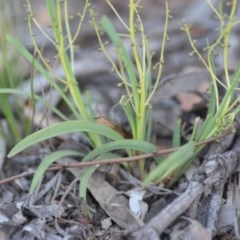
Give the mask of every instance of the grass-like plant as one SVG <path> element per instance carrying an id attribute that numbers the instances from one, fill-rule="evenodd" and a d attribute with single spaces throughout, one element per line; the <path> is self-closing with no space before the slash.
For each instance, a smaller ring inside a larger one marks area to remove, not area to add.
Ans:
<path id="1" fill-rule="evenodd" d="M 84 9 L 79 19 L 79 27 L 74 35 L 70 29 L 68 11 L 68 1 L 56 2 L 46 0 L 47 9 L 50 17 L 53 36 L 49 36 L 38 23 L 35 18 L 29 1 L 27 0 L 28 16 L 27 20 L 34 48 L 38 59 L 33 56 L 15 39 L 9 35 L 7 39 L 29 62 L 34 62 L 34 67 L 48 80 L 52 87 L 56 89 L 68 106 L 76 120 L 69 121 L 66 117 L 55 110 L 56 114 L 64 119 L 64 122 L 50 126 L 35 133 L 30 135 L 18 143 L 9 153 L 9 157 L 36 143 L 62 134 L 74 132 L 81 132 L 85 133 L 94 150 L 84 157 L 82 161 L 90 160 L 98 155 L 99 159 L 108 157 L 110 152 L 115 150 L 122 149 L 132 152 L 147 152 L 156 151 L 157 147 L 146 141 L 145 133 L 145 129 L 150 123 L 149 119 L 145 120 L 149 110 L 148 99 L 149 95 L 152 91 L 150 83 L 145 83 L 144 76 L 148 77 L 151 81 L 150 74 L 151 67 L 142 62 L 145 57 L 148 57 L 148 64 L 150 64 L 150 55 L 141 56 L 136 52 L 136 59 L 141 68 L 145 68 L 138 73 L 141 74 L 142 88 L 141 92 L 137 91 L 138 86 L 136 74 L 134 82 L 132 82 L 134 90 L 134 96 L 138 113 L 138 117 L 133 121 L 139 121 L 134 130 L 134 139 L 130 140 L 125 140 L 122 135 L 110 128 L 94 121 L 93 117 L 89 114 L 88 107 L 84 105 L 84 99 L 74 74 L 74 42 L 76 38 L 80 33 L 82 23 L 90 2 L 86 0 Z M 52 44 L 57 51 L 57 58 L 64 71 L 64 78 L 60 78 L 54 71 L 48 62 L 44 57 L 34 37 L 33 24 L 38 27 L 42 33 Z M 33 191 L 48 166 L 58 158 L 76 154 L 75 152 L 69 151 L 61 151 L 52 154 L 42 161 L 38 168 L 32 183 L 31 191 Z M 81 179 L 81 196 L 86 197 L 86 192 L 87 180 L 96 167 L 91 167 Z M 130 71 L 134 75 L 134 63 L 131 63 L 131 59 L 128 55 L 126 59 L 132 64 Z M 132 4 L 130 7 L 131 15 L 136 11 L 136 6 Z M 144 44 L 147 46 L 146 38 L 143 32 L 141 33 L 144 38 Z M 131 18 L 132 31 L 135 18 Z M 138 131 L 138 124 L 144 132 Z M 68 93 L 74 101 L 69 100 Z M 146 54 L 150 53 L 147 48 Z M 114 143 L 107 143 L 114 140 Z"/>
<path id="2" fill-rule="evenodd" d="M 21 38 L 21 33 L 22 28 L 19 26 L 18 22 L 21 17 L 21 15 L 18 7 L 12 9 L 12 2 L 0 1 L 0 50 L 1 48 L 0 57 L 0 100 L 1 98 L 0 111 L 6 120 L 6 125 L 2 120 L 0 126 L 0 134 L 4 137 L 10 147 L 23 138 L 21 137 L 28 135 L 31 130 L 32 123 L 24 116 L 23 111 L 23 105 L 19 104 L 18 99 L 10 94 L 18 85 L 22 83 L 24 76 L 24 65 L 22 62 L 22 58 L 9 44 L 6 39 L 6 35 L 10 32 Z M 18 126 L 20 122 L 21 126 Z"/>
<path id="3" fill-rule="evenodd" d="M 79 28 L 73 36 L 70 28 L 67 8 L 69 3 L 65 0 L 57 2 L 46 0 L 54 37 L 49 36 L 39 25 L 34 17 L 29 0 L 27 4 L 29 12 L 28 23 L 34 47 L 40 59 L 40 63 L 13 38 L 9 36 L 8 40 L 31 62 L 35 63 L 35 67 L 51 84 L 59 93 L 71 110 L 76 120 L 68 121 L 64 117 L 64 122 L 48 127 L 28 136 L 17 144 L 9 153 L 9 158 L 33 144 L 62 134 L 74 132 L 85 132 L 94 150 L 83 157 L 82 161 L 88 161 L 97 157 L 101 159 L 109 157 L 108 153 L 118 149 L 124 149 L 131 155 L 157 151 L 157 147 L 150 143 L 151 139 L 151 125 L 152 121 L 151 110 L 151 99 L 157 89 L 161 76 L 164 59 L 164 50 L 167 37 L 167 28 L 169 15 L 168 4 L 166 0 L 166 16 L 161 50 L 158 64 L 152 67 L 152 55 L 139 12 L 139 1 L 129 0 L 129 20 L 126 24 L 118 14 L 109 0 L 106 1 L 119 18 L 126 30 L 124 37 L 129 39 L 131 47 L 129 52 L 125 45 L 121 34 L 116 31 L 113 25 L 105 15 L 98 24 L 95 13 L 91 9 L 92 23 L 99 41 L 101 50 L 110 62 L 126 91 L 126 95 L 121 98 L 120 102 L 131 129 L 133 140 L 125 140 L 122 135 L 110 128 L 95 122 L 89 114 L 83 100 L 83 96 L 74 75 L 74 42 L 76 35 L 80 34 L 81 25 L 89 4 L 88 0 L 79 20 Z M 202 62 L 209 72 L 212 78 L 211 95 L 207 117 L 202 124 L 196 119 L 189 142 L 181 145 L 180 138 L 180 126 L 178 122 L 174 136 L 174 145 L 180 147 L 177 151 L 165 158 L 156 158 L 157 166 L 152 172 L 148 172 L 143 158 L 139 163 L 140 177 L 144 180 L 144 184 L 155 181 L 162 181 L 171 178 L 171 182 L 175 181 L 186 169 L 191 163 L 194 158 L 205 145 L 195 145 L 200 141 L 219 135 L 232 124 L 239 109 L 237 105 L 239 99 L 235 99 L 234 95 L 240 76 L 240 67 L 237 68 L 234 75 L 230 77 L 228 73 L 228 53 L 229 39 L 232 29 L 236 23 L 235 17 L 237 0 L 233 0 L 230 14 L 226 19 L 224 14 L 217 9 L 208 0 L 207 2 L 219 19 L 220 25 L 219 38 L 212 44 L 208 44 L 206 50 L 208 54 L 208 58 L 206 62 L 197 49 L 195 43 L 190 34 L 190 26 L 186 23 L 183 28 L 188 37 L 194 53 Z M 64 79 L 59 78 L 43 56 L 34 36 L 32 28 L 33 22 L 53 45 L 57 51 L 57 55 L 59 62 L 63 68 L 65 75 Z M 226 93 L 220 101 L 217 86 L 219 82 L 216 76 L 213 54 L 221 43 L 223 51 L 225 72 L 227 83 L 225 87 Z M 49 156 L 41 163 L 33 179 L 31 191 L 33 191 L 48 166 L 58 158 L 79 154 L 71 151 L 60 151 Z M 102 31 L 106 32 L 116 49 L 118 63 L 114 62 L 106 47 L 101 35 Z M 80 190 L 81 196 L 86 197 L 87 180 L 98 166 L 90 167 L 81 180 L 81 186 Z M 153 81 L 151 74 L 154 67 L 158 70 L 157 79 Z M 71 95 L 73 102 L 69 101 L 65 90 Z M 101 136 L 107 137 L 107 142 Z M 70 57 L 66 52 L 70 51 Z"/>
<path id="4" fill-rule="evenodd" d="M 186 34 L 189 40 L 189 42 L 193 50 L 190 54 L 192 56 L 196 55 L 202 63 L 205 68 L 209 71 L 211 78 L 210 100 L 206 118 L 201 124 L 198 118 L 195 121 L 191 137 L 188 143 L 181 147 L 179 151 L 171 155 L 161 163 L 158 166 L 145 180 L 146 183 L 156 180 L 160 181 L 170 176 L 172 180 L 169 182 L 173 182 L 184 173 L 187 168 L 195 158 L 196 155 L 202 150 L 205 145 L 204 144 L 199 146 L 193 147 L 195 143 L 214 137 L 221 135 L 225 130 L 232 126 L 235 119 L 240 110 L 238 102 L 240 98 L 236 96 L 236 91 L 238 91 L 237 85 L 240 79 L 240 63 L 237 67 L 234 74 L 230 76 L 228 67 L 230 40 L 232 29 L 239 23 L 239 19 L 236 18 L 236 13 L 238 2 L 237 0 L 233 0 L 229 5 L 231 9 L 230 14 L 226 15 L 223 11 L 224 7 L 223 4 L 228 4 L 223 1 L 220 1 L 217 9 L 209 0 L 205 0 L 213 11 L 220 25 L 218 38 L 210 45 L 207 41 L 207 46 L 203 49 L 207 54 L 207 60 L 202 56 L 196 46 L 196 40 L 192 39 L 190 32 L 191 25 L 186 23 L 182 28 L 182 29 Z M 224 76 L 226 80 L 226 84 L 224 84 L 218 79 L 216 74 L 214 58 L 218 51 L 219 45 L 223 56 Z M 220 100 L 218 88 L 219 84 L 225 88 L 225 93 L 222 99 Z M 183 151 L 182 148 L 187 148 L 186 155 L 183 154 L 180 158 L 179 153 Z"/>
<path id="5" fill-rule="evenodd" d="M 155 82 L 152 81 L 151 70 L 152 72 L 152 54 L 150 51 L 148 41 L 138 12 L 139 2 L 133 0 L 129 2 L 129 24 L 125 23 L 109 0 L 106 1 L 113 10 L 126 29 L 126 33 L 121 35 L 117 32 L 109 19 L 105 16 L 101 18 L 100 27 L 94 13 L 92 13 L 93 25 L 97 34 L 101 49 L 111 64 L 115 73 L 119 76 L 121 83 L 125 88 L 126 92 L 126 96 L 122 96 L 120 103 L 124 111 L 130 125 L 134 139 L 150 141 L 151 125 L 152 121 L 150 100 L 159 84 L 164 60 L 164 48 L 167 37 L 167 29 L 169 14 L 168 5 L 166 0 L 166 16 L 160 57 L 158 65 L 158 73 Z M 216 41 L 204 49 L 209 56 L 206 62 L 203 57 L 195 46 L 195 41 L 191 37 L 189 24 L 185 24 L 182 29 L 187 35 L 193 51 L 190 55 L 196 54 L 205 67 L 209 72 L 212 80 L 210 96 L 211 96 L 207 116 L 202 125 L 199 124 L 199 119 L 196 119 L 190 140 L 177 151 L 166 158 L 161 160 L 155 170 L 149 173 L 146 172 L 145 161 L 139 161 L 139 168 L 145 183 L 153 181 L 161 181 L 167 178 L 171 178 L 173 182 L 185 171 L 195 157 L 202 149 L 204 145 L 195 146 L 196 143 L 219 135 L 232 124 L 239 109 L 237 106 L 239 99 L 234 99 L 234 95 L 239 78 L 239 69 L 238 67 L 231 81 L 228 71 L 228 51 L 230 34 L 234 25 L 236 24 L 235 17 L 237 1 L 233 1 L 230 15 L 226 17 L 226 15 L 222 12 L 223 6 L 219 4 L 219 10 L 212 5 L 210 1 L 207 2 L 217 16 L 220 24 L 220 31 L 219 36 Z M 219 101 L 218 86 L 220 83 L 215 74 L 214 56 L 216 49 L 220 44 L 222 45 L 225 77 L 227 79 L 226 92 L 223 99 Z M 102 41 L 101 30 L 106 32 L 116 49 L 116 53 L 118 58 L 118 64 L 116 64 L 111 56 L 107 51 L 106 44 Z M 180 125 L 176 123 L 176 129 L 174 135 L 174 146 L 180 146 Z M 131 46 L 130 54 L 123 43 L 128 36 Z M 137 23 L 133 20 L 136 15 Z M 136 37 L 137 32 L 140 35 Z M 132 59 L 129 55 L 132 54 Z"/>
<path id="6" fill-rule="evenodd" d="M 152 108 L 150 102 L 159 84 L 164 61 L 164 51 L 167 38 L 167 30 L 169 15 L 168 2 L 165 3 L 166 9 L 166 15 L 162 41 L 161 52 L 159 58 L 159 63 L 157 66 L 157 78 L 153 82 L 152 73 L 153 68 L 152 57 L 152 53 L 149 47 L 149 43 L 139 12 L 140 5 L 139 1 L 131 0 L 129 2 L 129 20 L 126 24 L 109 0 L 106 0 L 108 4 L 125 28 L 126 33 L 121 35 L 115 29 L 112 23 L 107 16 L 103 16 L 99 24 L 93 9 L 91 12 L 92 22 L 100 44 L 100 49 L 105 55 L 111 64 L 114 72 L 116 73 L 120 80 L 120 85 L 125 87 L 126 95 L 123 95 L 120 100 L 120 104 L 130 126 L 133 139 L 147 141 L 151 141 L 152 125 Z M 115 47 L 118 61 L 116 64 L 108 52 L 106 48 L 106 44 L 103 42 L 101 34 L 102 30 L 106 32 Z M 145 160 L 138 163 L 141 179 L 146 175 Z M 123 39 L 128 39 L 130 44 L 131 44 L 130 51 L 127 50 Z M 137 154 L 135 151 L 129 154 L 133 155 Z"/>

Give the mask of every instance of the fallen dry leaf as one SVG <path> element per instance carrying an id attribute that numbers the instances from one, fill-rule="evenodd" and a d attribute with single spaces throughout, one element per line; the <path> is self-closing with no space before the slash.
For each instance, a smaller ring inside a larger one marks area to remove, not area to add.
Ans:
<path id="1" fill-rule="evenodd" d="M 106 181 L 101 173 L 95 172 L 89 180 L 88 184 L 88 188 L 91 193 L 98 203 L 113 221 L 117 223 L 117 225 L 126 230 L 131 231 L 139 227 L 139 223 L 137 221 L 131 213 L 128 207 L 128 200 Z M 78 168 L 72 168 L 68 169 L 74 176 L 79 177 L 84 171 L 84 169 Z M 75 160 L 69 158 L 60 159 L 56 162 L 66 164 L 76 162 Z"/>
<path id="2" fill-rule="evenodd" d="M 95 120 L 96 122 L 108 127 L 114 130 L 120 134 L 126 139 L 132 139 L 132 135 L 127 131 L 123 128 L 117 124 L 113 122 L 102 116 L 98 116 L 100 117 L 96 117 Z"/>

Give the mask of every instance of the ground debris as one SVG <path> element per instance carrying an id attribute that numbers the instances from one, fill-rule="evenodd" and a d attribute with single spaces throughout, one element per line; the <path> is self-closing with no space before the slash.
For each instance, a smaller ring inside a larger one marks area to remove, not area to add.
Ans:
<path id="1" fill-rule="evenodd" d="M 239 148 L 231 149 L 237 136 L 235 132 L 219 142 L 212 143 L 207 156 L 204 150 L 198 158 L 205 158 L 204 162 L 196 160 L 195 173 L 188 177 L 184 176 L 173 188 L 161 191 L 161 185 L 154 185 L 143 188 L 141 180 L 135 178 L 127 169 L 119 166 L 115 172 L 115 179 L 109 177 L 110 171 L 99 168 L 90 180 L 87 195 L 87 207 L 79 197 L 79 180 L 83 169 L 63 169 L 56 174 L 50 171 L 45 174 L 43 180 L 39 185 L 37 194 L 33 196 L 28 193 L 32 178 L 24 176 L 7 184 L 0 185 L 0 239 L 13 240 L 25 239 L 30 240 L 49 240 L 136 239 L 156 240 L 161 239 L 210 239 L 217 234 L 216 239 L 220 239 L 220 235 L 240 238 L 239 222 L 240 196 L 235 175 L 230 178 L 239 168 Z M 206 37 L 212 43 L 218 34 L 214 30 L 218 24 L 212 16 L 212 12 L 205 1 L 189 0 L 169 1 L 172 19 L 169 19 L 168 38 L 165 48 L 165 62 L 159 88 L 151 100 L 153 112 L 153 138 L 158 146 L 168 147 L 172 144 L 171 139 L 176 122 L 181 117 L 188 127 L 199 116 L 204 119 L 209 99 L 208 89 L 211 81 L 208 71 L 204 69 L 197 57 L 187 57 L 192 50 L 188 43 L 185 33 L 179 29 L 184 25 L 182 19 L 192 23 L 191 33 L 196 40 L 196 46 L 201 52 L 206 43 Z M 119 79 L 112 70 L 104 54 L 97 51 L 99 46 L 92 27 L 88 23 L 89 18 L 83 25 L 83 30 L 74 43 L 78 47 L 74 63 L 74 72 L 81 90 L 90 92 L 98 118 L 103 117 L 109 120 L 108 125 L 114 122 L 113 129 L 119 129 L 123 136 L 129 136 L 128 128 L 125 129 L 126 119 L 114 112 L 119 100 L 124 92 L 122 88 L 117 86 Z M 77 133 L 70 136 L 65 135 L 30 148 L 25 152 L 12 159 L 5 159 L 7 145 L 0 137 L 0 174 L 1 179 L 35 169 L 46 155 L 56 149 L 73 149 L 85 153 L 90 151 L 90 147 L 83 139 L 81 134 Z M 142 16 L 152 55 L 153 65 L 158 63 L 163 31 L 164 9 L 162 1 L 150 0 L 142 0 Z M 40 74 L 32 75 L 30 65 L 25 74 L 29 79 L 24 81 L 19 90 L 46 96 L 46 102 L 51 102 L 52 106 L 66 114 L 59 93 L 51 87 L 46 78 Z M 33 120 L 35 128 L 39 129 L 61 121 L 46 104 L 38 101 L 34 109 L 29 97 L 24 107 L 24 114 Z M 56 52 L 50 41 L 43 36 L 41 32 L 35 31 L 34 35 L 45 56 L 54 67 L 53 82 L 56 75 L 65 80 L 64 71 L 56 60 Z M 232 35 L 228 71 L 235 69 L 239 58 L 239 30 L 236 25 Z M 43 1 L 31 0 L 37 18 L 48 33 L 51 29 L 49 21 Z M 122 34 L 126 31 L 103 1 L 95 1 L 98 15 L 106 14 Z M 125 1 L 111 0 L 120 12 L 120 16 L 127 19 L 128 5 Z M 71 15 L 78 12 L 84 2 L 77 0 L 71 0 L 69 4 Z M 216 70 L 217 76 L 221 81 L 224 74 L 220 55 L 217 59 Z M 31 34 L 24 34 L 24 42 L 30 52 L 34 53 Z M 143 196 L 134 199 L 126 193 L 140 188 L 147 193 Z M 106 47 L 115 62 L 117 62 L 115 47 L 109 42 Z M 122 38 L 127 50 L 131 51 L 131 42 L 126 38 Z M 63 159 L 65 165 L 75 159 Z M 6 124 L 1 111 L 1 125 Z M 153 71 L 152 80 L 156 79 L 157 72 Z M 75 24 L 77 18 L 70 21 L 70 25 Z M 136 39 L 140 36 L 136 31 Z M 22 23 L 27 28 L 23 18 Z M 203 52 L 203 58 L 208 56 Z"/>
<path id="2" fill-rule="evenodd" d="M 222 202 L 222 197 L 224 185 L 229 177 L 236 172 L 239 168 L 240 151 L 238 147 L 232 150 L 222 154 L 218 154 L 206 156 L 204 161 L 202 165 L 198 170 L 193 176 L 186 191 L 179 196 L 171 203 L 154 217 L 141 229 L 133 234 L 135 239 L 142 239 L 142 234 L 145 234 L 146 240 L 152 240 L 151 236 L 147 237 L 145 232 L 150 232 L 155 231 L 158 235 L 162 234 L 165 229 L 175 220 L 187 210 L 194 202 L 194 201 L 198 201 L 199 206 L 201 206 L 201 202 L 199 196 L 203 194 L 208 194 L 209 208 L 206 213 L 204 225 L 212 236 L 215 236 L 217 232 L 216 229 L 216 224 L 218 220 L 219 216 L 220 209 Z M 153 229 L 150 231 L 147 229 Z"/>

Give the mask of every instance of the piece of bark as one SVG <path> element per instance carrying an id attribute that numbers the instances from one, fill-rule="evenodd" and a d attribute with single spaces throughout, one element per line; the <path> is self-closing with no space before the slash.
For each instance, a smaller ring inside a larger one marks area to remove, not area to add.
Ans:
<path id="1" fill-rule="evenodd" d="M 105 180 L 102 173 L 95 172 L 89 180 L 88 185 L 88 189 L 99 204 L 114 222 L 120 227 L 127 231 L 132 231 L 135 229 L 139 228 L 139 223 L 137 220 L 131 212 L 128 206 L 128 199 L 121 194 L 112 186 Z M 68 171 L 78 178 L 80 178 L 80 176 L 84 171 L 84 169 L 78 168 L 69 168 Z M 66 158 L 64 159 L 60 159 L 56 162 L 65 164 L 75 162 L 73 159 Z"/>
<path id="2" fill-rule="evenodd" d="M 105 211 L 118 225 L 119 226 L 127 231 L 136 229 L 140 226 L 136 220 L 130 210 L 128 206 L 128 201 L 126 197 L 125 197 L 121 194 L 103 178 L 102 178 L 100 173 L 96 172 L 95 172 L 89 181 L 88 188 L 89 190 L 100 205 Z"/>

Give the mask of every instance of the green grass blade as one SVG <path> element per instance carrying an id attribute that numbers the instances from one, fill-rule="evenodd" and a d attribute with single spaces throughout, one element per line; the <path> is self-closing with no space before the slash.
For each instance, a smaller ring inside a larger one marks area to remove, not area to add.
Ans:
<path id="1" fill-rule="evenodd" d="M 214 115 L 216 110 L 216 97 L 217 99 L 215 87 L 213 83 L 211 83 L 210 92 L 210 98 L 208 110 L 207 115 Z"/>
<path id="2" fill-rule="evenodd" d="M 69 118 L 61 112 L 56 108 L 48 104 L 50 102 L 46 103 L 43 98 L 38 96 L 38 95 L 28 92 L 23 91 L 19 89 L 5 88 L 2 89 L 0 89 L 0 94 L 5 94 L 18 95 L 22 97 L 28 98 L 28 97 L 32 99 L 36 100 L 40 102 L 44 105 L 47 105 L 49 109 L 50 110 L 54 112 L 57 116 L 63 120 L 67 121 Z"/>
<path id="3" fill-rule="evenodd" d="M 92 166 L 90 167 L 86 170 L 81 178 L 79 188 L 79 193 L 81 199 L 82 197 L 85 201 L 86 203 L 86 194 L 89 180 L 92 174 L 96 171 L 97 167 L 98 166 Z"/>
<path id="4" fill-rule="evenodd" d="M 213 135 L 216 130 L 220 128 L 222 123 L 221 122 L 227 114 L 229 110 L 229 107 L 231 103 L 238 81 L 239 83 L 240 75 L 240 64 L 239 64 L 232 78 L 231 86 L 229 87 L 220 104 L 219 108 L 216 113 L 212 115 L 210 114 L 209 114 L 204 122 L 204 124 L 199 140 L 203 140 Z M 211 103 L 214 104 L 216 103 Z"/>
<path id="5" fill-rule="evenodd" d="M 128 140 L 123 139 L 121 140 L 115 140 L 117 141 L 107 143 L 101 146 L 96 148 L 90 152 L 84 157 L 82 161 L 89 161 L 93 159 L 99 155 L 105 152 L 109 152 L 111 151 L 123 149 L 124 150 L 134 150 L 146 153 L 150 153 L 155 151 L 159 149 L 154 145 L 150 143 L 144 141 L 136 140 L 132 140 L 134 139 Z"/>
<path id="6" fill-rule="evenodd" d="M 128 150 L 135 150 L 140 151 L 145 153 L 149 153 L 153 152 L 157 150 L 156 146 L 150 143 L 144 141 L 134 140 L 130 139 L 132 140 L 118 140 L 113 142 L 107 143 L 101 146 L 96 148 L 87 154 L 82 160 L 83 161 L 88 161 L 92 160 L 100 155 L 100 159 L 107 159 L 114 158 L 112 153 L 109 156 L 109 152 L 122 149 L 127 151 Z M 80 186 L 80 197 L 82 197 L 85 201 L 86 199 L 86 192 L 89 179 L 96 169 L 97 167 L 95 166 L 91 166 L 93 167 L 89 167 L 83 175 L 81 179 Z M 156 158 L 157 162 L 159 160 L 157 156 Z"/>
<path id="7" fill-rule="evenodd" d="M 150 141 L 152 140 L 152 118 L 153 120 L 152 115 L 152 111 L 153 111 L 152 107 L 148 106 L 146 108 L 146 133 L 145 140 Z"/>
<path id="8" fill-rule="evenodd" d="M 216 75 L 215 70 L 215 64 L 212 55 L 209 56 L 209 60 L 210 68 L 211 68 L 213 73 L 212 76 L 212 80 L 210 88 L 210 98 L 208 110 L 207 115 L 212 114 L 210 115 L 214 115 L 216 110 L 217 110 L 218 105 L 217 107 L 218 102 L 217 102 L 219 98 L 218 94 L 217 81 L 215 78 Z"/>
<path id="9" fill-rule="evenodd" d="M 130 83 L 132 88 L 134 101 L 138 103 L 139 102 L 138 95 L 139 97 L 138 90 L 138 82 L 136 77 L 135 70 L 133 63 L 133 62 L 130 57 L 128 52 L 124 46 L 121 39 L 118 34 L 108 17 L 104 16 L 103 16 L 101 20 L 101 25 L 104 30 L 108 35 L 117 49 L 118 53 L 119 58 L 120 57 L 126 68 L 127 73 L 129 78 Z"/>
<path id="10" fill-rule="evenodd" d="M 82 156 L 82 154 L 78 152 L 74 151 L 66 150 L 60 150 L 62 151 L 58 151 L 51 154 L 42 160 L 42 161 L 38 167 L 35 174 L 34 175 L 31 185 L 30 190 L 31 194 L 35 190 L 39 182 L 43 176 L 45 172 L 52 163 L 61 158 L 69 156 Z"/>
<path id="11" fill-rule="evenodd" d="M 80 198 L 83 198 L 86 202 L 86 196 L 87 190 L 89 179 L 90 179 L 92 174 L 95 172 L 98 167 L 96 166 L 90 166 L 82 175 L 80 180 L 79 191 Z M 106 153 L 104 152 L 103 154 L 102 152 L 98 158 L 98 160 L 105 159 L 111 159 L 119 157 L 117 154 L 111 153 Z"/>
<path id="12" fill-rule="evenodd" d="M 122 96 L 120 100 L 120 104 L 126 117 L 127 117 L 128 122 L 130 126 L 133 137 L 134 138 L 135 138 L 137 133 L 136 126 L 136 118 L 133 110 L 130 103 L 127 99 L 126 96 Z"/>
<path id="13" fill-rule="evenodd" d="M 151 182 L 153 182 L 157 180 L 159 181 L 163 179 L 171 174 L 184 164 L 189 161 L 189 159 L 193 156 L 194 150 L 194 142 L 190 141 L 179 149 L 179 150 L 173 153 L 163 161 L 145 178 L 144 183 L 147 184 Z"/>
<path id="14" fill-rule="evenodd" d="M 79 114 L 74 107 L 74 106 L 68 98 L 66 94 L 64 92 L 54 80 L 52 76 L 48 73 L 40 63 L 26 50 L 22 44 L 13 37 L 11 35 L 7 35 L 7 38 L 8 42 L 12 44 L 20 54 L 26 58 L 31 64 L 34 63 L 34 67 L 44 76 L 59 94 L 72 112 L 74 113 L 74 115 L 78 117 L 79 115 Z"/>
<path id="15" fill-rule="evenodd" d="M 172 147 L 177 147 L 181 146 L 181 119 L 178 119 L 174 127 L 173 134 L 172 143 Z"/>
<path id="16" fill-rule="evenodd" d="M 206 118 L 204 122 L 203 126 L 201 130 L 201 132 L 198 139 L 196 140 L 203 140 L 210 136 L 212 136 L 212 135 L 215 131 L 216 127 L 217 127 L 215 122 L 214 119 L 214 115 L 210 115 L 210 113 Z"/>
<path id="17" fill-rule="evenodd" d="M 233 99 L 236 88 L 240 78 L 240 63 L 239 63 L 234 74 L 232 78 L 231 84 L 224 96 L 221 102 L 219 109 L 215 115 L 215 118 L 216 120 L 221 119 L 227 115 L 229 107 L 230 106 Z"/>
<path id="18" fill-rule="evenodd" d="M 11 133 L 15 139 L 16 141 L 20 141 L 22 137 L 17 126 L 17 121 L 13 111 L 7 95 L 2 95 L 1 98 L 1 111 L 4 115 L 8 123 L 9 128 Z"/>
<path id="19" fill-rule="evenodd" d="M 48 127 L 43 129 L 28 136 L 21 141 L 12 149 L 8 155 L 8 157 L 11 157 L 17 154 L 28 147 L 32 146 L 32 145 L 45 140 L 61 135 L 70 133 L 79 132 L 90 132 L 98 134 L 109 138 L 113 140 L 119 140 L 123 138 L 120 134 L 110 128 L 98 123 L 92 121 L 82 120 L 74 120 L 76 121 L 71 121 L 59 123 Z"/>
<path id="20" fill-rule="evenodd" d="M 51 0 L 46 0 L 46 4 L 48 11 L 48 15 L 50 16 L 51 20 L 51 22 L 56 24 L 57 20 L 57 16 L 56 12 L 57 14 L 56 8 L 55 6 L 56 2 Z"/>

